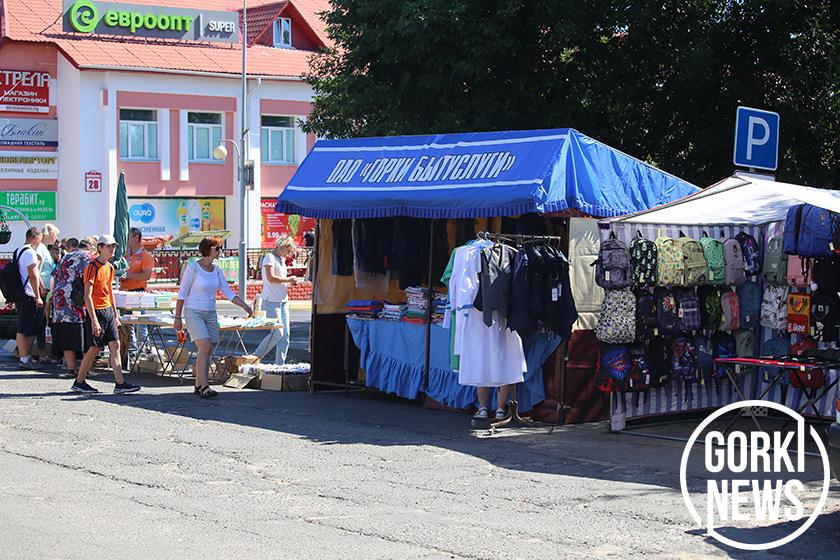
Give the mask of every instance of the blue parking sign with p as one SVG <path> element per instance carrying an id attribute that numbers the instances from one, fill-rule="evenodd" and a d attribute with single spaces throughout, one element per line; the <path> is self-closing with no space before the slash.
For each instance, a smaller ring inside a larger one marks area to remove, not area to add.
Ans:
<path id="1" fill-rule="evenodd" d="M 778 150 L 780 117 L 778 113 L 745 107 L 737 107 L 736 120 L 734 154 L 733 160 L 735 165 L 766 170 L 776 170 L 778 166 Z"/>

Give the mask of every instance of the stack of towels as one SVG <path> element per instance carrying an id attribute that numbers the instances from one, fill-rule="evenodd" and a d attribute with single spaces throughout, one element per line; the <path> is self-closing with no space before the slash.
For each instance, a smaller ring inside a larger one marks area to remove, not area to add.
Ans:
<path id="1" fill-rule="evenodd" d="M 383 308 L 383 301 L 379 300 L 352 300 L 347 302 L 346 307 L 346 312 L 348 317 L 359 319 L 377 319 Z"/>

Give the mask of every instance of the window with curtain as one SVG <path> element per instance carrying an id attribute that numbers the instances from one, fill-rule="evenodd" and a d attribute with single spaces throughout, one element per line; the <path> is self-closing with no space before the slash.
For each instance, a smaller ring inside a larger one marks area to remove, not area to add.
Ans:
<path id="1" fill-rule="evenodd" d="M 188 112 L 188 153 L 189 161 L 215 161 L 212 154 L 215 147 L 221 142 L 222 136 L 222 115 L 219 113 L 208 113 Z"/>
<path id="2" fill-rule="evenodd" d="M 295 130 L 293 117 L 287 116 L 272 116 L 262 115 L 261 120 L 261 161 L 266 163 L 295 164 Z"/>
<path id="3" fill-rule="evenodd" d="M 120 120 L 119 124 L 120 140 L 120 158 L 124 160 L 158 160 L 158 133 L 157 114 L 156 110 L 138 109 L 119 109 Z"/>

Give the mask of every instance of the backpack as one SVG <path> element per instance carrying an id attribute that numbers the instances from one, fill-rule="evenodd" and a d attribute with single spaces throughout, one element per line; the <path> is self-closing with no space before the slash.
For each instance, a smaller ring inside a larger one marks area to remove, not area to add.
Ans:
<path id="1" fill-rule="evenodd" d="M 785 337 L 777 336 L 763 342 L 761 350 L 762 357 L 769 358 L 784 358 L 790 355 L 791 351 L 789 340 Z M 784 368 L 777 368 L 766 366 L 761 368 L 763 378 L 765 382 L 770 382 L 774 378 L 784 371 Z M 778 382 L 786 385 L 789 381 L 788 376 L 782 376 Z"/>
<path id="2" fill-rule="evenodd" d="M 825 375 L 823 370 L 819 369 L 808 369 L 804 371 L 795 370 L 789 371 L 789 381 L 792 386 L 800 389 L 804 387 L 809 388 L 817 388 L 822 387 L 825 383 Z M 805 339 L 791 346 L 791 355 L 800 356 L 809 351 L 817 349 L 817 343 L 811 339 Z"/>
<path id="3" fill-rule="evenodd" d="M 630 358 L 628 345 L 616 344 L 602 343 L 600 346 L 596 373 L 597 377 L 596 388 L 602 392 L 625 391 L 625 381 L 630 372 Z"/>
<path id="4" fill-rule="evenodd" d="M 630 256 L 631 278 L 631 282 L 634 286 L 643 287 L 652 287 L 656 285 L 657 279 L 657 248 L 655 243 L 642 237 L 640 232 L 637 232 L 637 236 L 631 241 L 629 249 Z"/>
<path id="5" fill-rule="evenodd" d="M 811 335 L 815 340 L 823 342 L 836 342 L 838 339 L 838 328 L 840 328 L 840 298 L 836 292 L 820 290 L 811 295 Z"/>
<path id="6" fill-rule="evenodd" d="M 742 328 L 753 328 L 759 324 L 761 312 L 762 294 L 760 289 L 758 283 L 749 281 L 737 288 L 737 292 L 739 308 L 739 323 Z"/>
<path id="7" fill-rule="evenodd" d="M 737 295 L 734 291 L 729 290 L 724 292 L 721 296 L 722 320 L 719 329 L 725 331 L 734 331 L 738 329 L 740 325 L 740 314 L 739 303 Z"/>
<path id="8" fill-rule="evenodd" d="M 678 304 L 676 298 L 671 290 L 667 288 L 658 288 L 655 293 L 656 304 L 657 322 L 660 331 L 667 334 L 676 331 L 679 323 Z"/>
<path id="9" fill-rule="evenodd" d="M 723 358 L 731 358 L 736 356 L 736 345 L 734 337 L 727 333 L 719 331 L 714 334 L 712 338 L 713 352 L 714 359 Z M 722 379 L 727 377 L 727 371 L 734 374 L 734 364 L 716 364 L 714 369 L 713 376 L 716 379 Z"/>
<path id="10" fill-rule="evenodd" d="M 636 343 L 630 346 L 629 350 L 631 365 L 630 373 L 626 385 L 627 391 L 643 391 L 650 387 L 651 379 L 651 373 L 649 365 L 649 351 L 647 345 L 640 343 Z"/>
<path id="11" fill-rule="evenodd" d="M 787 284 L 792 287 L 799 288 L 807 288 L 811 286 L 813 261 L 809 258 L 801 258 L 797 255 L 790 255 L 788 258 L 788 264 L 786 278 Z"/>
<path id="12" fill-rule="evenodd" d="M 722 319 L 722 311 L 720 290 L 717 287 L 709 286 L 698 287 L 698 297 L 700 301 L 701 327 L 704 329 L 713 331 L 719 329 Z"/>
<path id="13" fill-rule="evenodd" d="M 739 232 L 735 238 L 740 244 L 745 264 L 745 274 L 751 276 L 758 275 L 762 270 L 762 260 L 759 246 L 754 236 L 745 232 Z"/>
<path id="14" fill-rule="evenodd" d="M 828 210 L 811 205 L 806 203 L 802 209 L 797 244 L 797 254 L 804 257 L 816 257 L 831 256 L 833 213 Z"/>
<path id="15" fill-rule="evenodd" d="M 23 248 L 23 247 L 14 251 L 12 260 L 0 271 L 0 290 L 7 302 L 17 302 L 22 300 L 26 297 L 25 288 L 25 284 L 21 279 L 19 267 L 19 257 L 26 250 L 33 250 L 29 247 Z M 29 282 L 28 276 L 25 282 Z"/>
<path id="16" fill-rule="evenodd" d="M 680 330 L 689 332 L 701 329 L 701 323 L 700 302 L 694 289 L 690 288 L 685 288 L 676 290 L 676 297 L 678 304 L 678 310 L 679 326 Z"/>
<path id="17" fill-rule="evenodd" d="M 786 215 L 783 232 L 783 250 L 785 254 L 792 255 L 798 254 L 798 241 L 802 212 L 804 204 L 799 204 L 789 208 Z"/>
<path id="18" fill-rule="evenodd" d="M 783 239 L 779 235 L 770 239 L 767 244 L 762 270 L 762 275 L 765 283 L 777 285 L 782 285 L 786 283 L 787 262 L 788 258 L 783 249 Z"/>
<path id="19" fill-rule="evenodd" d="M 685 262 L 681 247 L 677 240 L 665 237 L 658 237 L 655 242 L 657 250 L 657 286 L 679 286 L 684 282 L 685 276 L 684 268 Z"/>
<path id="20" fill-rule="evenodd" d="M 630 286 L 630 257 L 626 246 L 622 240 L 612 237 L 601 243 L 598 258 L 593 264 L 595 268 L 595 281 L 598 286 L 607 289 L 620 289 Z"/>
<path id="21" fill-rule="evenodd" d="M 726 270 L 723 243 L 720 240 L 705 236 L 699 240 L 703 250 L 708 269 L 707 280 L 709 284 L 721 285 L 726 283 Z"/>
<path id="22" fill-rule="evenodd" d="M 746 357 L 751 358 L 756 357 L 757 351 L 756 344 L 757 340 L 755 331 L 751 329 L 741 329 L 733 333 L 736 345 L 736 355 L 739 357 Z"/>
<path id="23" fill-rule="evenodd" d="M 686 286 L 695 286 L 707 283 L 708 267 L 702 246 L 698 241 L 682 235 L 677 241 L 684 258 L 684 278 L 682 284 Z"/>
<path id="24" fill-rule="evenodd" d="M 760 324 L 764 327 L 776 330 L 787 330 L 787 299 L 789 290 L 787 286 L 767 286 L 762 297 L 760 316 Z"/>
<path id="25" fill-rule="evenodd" d="M 104 264 L 100 263 L 98 259 L 94 258 L 86 265 L 83 275 L 73 280 L 71 288 L 71 301 L 74 306 L 80 309 L 85 309 L 84 290 L 84 279 L 88 274 L 88 268 L 93 266 L 95 269 L 91 275 L 95 277 L 99 270 Z"/>
<path id="26" fill-rule="evenodd" d="M 696 364 L 697 356 L 696 348 L 694 344 L 693 338 L 684 333 L 681 333 L 674 336 L 672 343 L 671 360 L 671 373 L 674 378 L 680 380 L 687 382 L 693 382 L 697 380 L 697 368 Z"/>
<path id="27" fill-rule="evenodd" d="M 806 294 L 789 294 L 787 300 L 787 320 L 788 322 L 787 331 L 794 334 L 805 335 L 807 336 L 810 332 L 810 322 L 811 300 L 810 295 Z"/>
<path id="28" fill-rule="evenodd" d="M 701 333 L 695 336 L 694 341 L 694 345 L 696 349 L 696 362 L 697 374 L 699 378 L 705 381 L 712 379 L 714 366 L 713 362 L 714 356 L 714 350 L 711 338 Z"/>
<path id="29" fill-rule="evenodd" d="M 654 329 L 658 327 L 657 320 L 656 302 L 652 293 L 647 290 L 638 290 L 635 292 L 636 300 L 636 340 L 644 340 L 650 338 L 654 333 Z"/>
<path id="30" fill-rule="evenodd" d="M 624 344 L 633 342 L 635 338 L 635 312 L 636 298 L 628 288 L 622 290 L 607 290 L 603 301 L 598 323 L 595 332 L 596 336 L 600 341 L 613 344 Z"/>
<path id="31" fill-rule="evenodd" d="M 650 381 L 650 388 L 665 387 L 670 376 L 671 362 L 671 342 L 664 337 L 657 336 L 651 339 L 649 347 L 650 351 L 649 358 L 650 356 L 649 369 L 651 374 Z"/>
<path id="32" fill-rule="evenodd" d="M 812 264 L 812 282 L 817 284 L 817 289 L 821 291 L 840 292 L 840 257 L 834 256 L 813 259 Z"/>
<path id="33" fill-rule="evenodd" d="M 735 239 L 729 239 L 724 242 L 725 274 L 726 284 L 737 286 L 742 284 L 746 281 L 745 266 L 742 249 L 740 243 Z"/>

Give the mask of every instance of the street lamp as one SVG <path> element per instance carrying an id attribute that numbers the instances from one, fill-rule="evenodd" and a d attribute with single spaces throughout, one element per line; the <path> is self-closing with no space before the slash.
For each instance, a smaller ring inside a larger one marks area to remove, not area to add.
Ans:
<path id="1" fill-rule="evenodd" d="M 246 163 L 243 152 L 237 142 L 231 139 L 222 139 L 218 145 L 213 149 L 213 157 L 217 160 L 225 160 L 229 152 L 224 143 L 229 143 L 233 145 L 235 149 L 238 161 L 237 172 L 237 177 L 240 189 L 240 219 L 239 268 L 239 276 L 238 280 L 239 288 L 239 294 L 244 302 L 247 297 L 247 266 L 246 243 L 245 239 L 246 233 L 245 218 L 246 178 L 246 174 L 244 170 Z M 243 125 L 243 141 L 247 132 Z M 242 146 L 245 147 L 244 141 Z"/>

